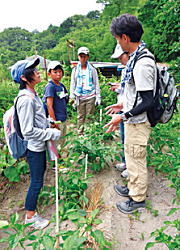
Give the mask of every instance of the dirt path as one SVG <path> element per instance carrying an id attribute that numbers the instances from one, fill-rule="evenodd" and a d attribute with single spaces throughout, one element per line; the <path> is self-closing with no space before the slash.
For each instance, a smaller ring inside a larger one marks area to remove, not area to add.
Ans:
<path id="1" fill-rule="evenodd" d="M 173 219 L 178 217 L 176 212 L 172 216 L 168 217 L 166 215 L 173 206 L 171 200 L 175 197 L 174 190 L 168 187 L 168 181 L 161 175 L 156 176 L 152 168 L 149 169 L 149 187 L 147 200 L 152 204 L 153 210 L 158 210 L 158 215 L 156 218 L 152 213 L 152 209 L 148 210 L 143 210 L 140 214 L 134 215 L 126 215 L 118 211 L 116 207 L 116 202 L 125 200 L 126 198 L 121 197 L 117 194 L 115 192 L 113 188 L 114 184 L 123 184 L 123 181 L 118 171 L 112 167 L 112 168 L 105 169 L 91 179 L 90 188 L 96 183 L 102 183 L 102 200 L 104 204 L 104 208 L 101 212 L 100 217 L 102 219 L 103 223 L 98 226 L 99 229 L 103 230 L 107 238 L 113 240 L 113 250 L 143 250 L 147 242 L 152 241 L 149 238 L 152 231 L 163 226 L 163 221 Z M 27 191 L 29 180 L 28 176 L 23 176 L 21 183 L 14 184 L 4 193 L 4 197 L 1 195 L 0 219 L 8 219 L 9 216 L 17 211 L 23 219 L 25 211 L 24 213 L 23 207 L 25 195 Z M 55 205 L 47 207 L 44 211 L 44 216 L 51 217 L 55 210 Z M 53 184 L 54 174 L 51 169 L 46 176 L 46 184 Z M 155 246 L 150 249 L 157 250 L 155 249 L 163 250 L 168 248 L 161 244 Z M 65 221 L 61 227 L 61 228 L 65 229 L 66 225 Z M 0 237 L 2 237 L 1 232 Z"/>
<path id="2" fill-rule="evenodd" d="M 168 187 L 168 181 L 160 175 L 156 176 L 152 168 L 149 169 L 149 179 L 148 198 L 147 196 L 148 203 L 152 204 L 153 209 L 152 207 L 151 211 L 144 209 L 140 214 L 134 215 L 127 215 L 120 212 L 116 207 L 116 202 L 126 200 L 127 198 L 119 196 L 113 189 L 114 184 L 118 184 L 123 185 L 123 181 L 119 173 L 116 169 L 112 168 L 104 171 L 94 177 L 94 182 L 99 182 L 103 184 L 103 192 L 102 197 L 104 202 L 107 209 L 100 216 L 103 222 L 99 227 L 105 232 L 106 236 L 113 239 L 114 245 L 112 249 L 117 250 L 144 250 L 146 243 L 153 240 L 149 238 L 152 231 L 163 226 L 163 221 L 178 218 L 177 212 L 171 216 L 167 217 L 166 215 L 173 206 L 171 200 L 175 197 L 174 190 Z M 157 249 L 161 250 L 168 249 L 164 244 L 158 244 L 150 249 Z M 152 210 L 158 210 L 158 216 L 156 217 L 152 214 Z M 173 234 L 173 231 L 169 232 Z"/>

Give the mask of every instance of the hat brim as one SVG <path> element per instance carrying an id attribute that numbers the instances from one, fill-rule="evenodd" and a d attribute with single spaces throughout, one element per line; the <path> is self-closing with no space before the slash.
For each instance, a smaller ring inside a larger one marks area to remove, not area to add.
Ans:
<path id="1" fill-rule="evenodd" d="M 79 52 L 78 55 L 82 54 L 89 55 L 89 53 L 85 52 Z"/>
<path id="2" fill-rule="evenodd" d="M 35 58 L 34 60 L 29 61 L 25 67 L 25 69 L 31 68 L 32 66 L 32 68 L 37 66 L 40 62 L 40 59 L 39 58 Z"/>

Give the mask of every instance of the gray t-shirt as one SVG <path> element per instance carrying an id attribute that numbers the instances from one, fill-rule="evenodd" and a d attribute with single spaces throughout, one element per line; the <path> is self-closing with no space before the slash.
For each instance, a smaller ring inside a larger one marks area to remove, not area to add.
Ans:
<path id="1" fill-rule="evenodd" d="M 156 67 L 155 62 L 153 59 L 146 57 L 143 58 L 138 60 L 135 65 L 133 72 L 134 82 L 132 78 L 129 83 L 125 85 L 124 98 L 123 107 L 124 105 L 124 114 L 132 109 L 135 102 L 137 91 L 145 91 L 154 90 L 154 94 L 155 93 L 156 81 Z M 145 113 L 144 111 L 143 113 L 136 116 L 134 116 L 128 119 L 129 120 L 125 123 L 140 123 L 145 122 L 148 120 L 146 111 Z M 137 104 L 136 106 L 142 102 L 142 98 L 138 94 Z M 147 50 L 145 51 L 148 51 L 148 55 L 154 56 Z"/>

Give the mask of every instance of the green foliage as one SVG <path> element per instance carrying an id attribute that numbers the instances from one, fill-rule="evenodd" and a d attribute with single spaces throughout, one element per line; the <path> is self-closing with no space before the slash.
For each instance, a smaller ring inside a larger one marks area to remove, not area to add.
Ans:
<path id="1" fill-rule="evenodd" d="M 155 237 L 155 242 L 150 242 L 146 244 L 145 250 L 150 248 L 156 244 L 158 243 L 162 243 L 166 245 L 170 250 L 179 249 L 180 241 L 180 235 L 178 234 L 180 229 L 180 220 L 175 220 L 173 221 L 164 221 L 165 226 L 164 226 L 159 229 L 158 229 L 151 233 L 151 237 Z M 176 233 L 174 237 L 166 233 L 165 234 L 165 230 L 170 226 L 176 229 Z"/>
<path id="2" fill-rule="evenodd" d="M 32 240 L 35 236 L 32 234 L 36 231 L 35 230 L 27 233 L 25 232 L 26 228 L 30 225 L 23 225 L 18 223 L 18 219 L 19 217 L 17 213 L 10 216 L 10 223 L 2 228 L 6 231 L 3 232 L 10 236 L 6 237 L 5 237 L 1 239 L 0 238 L 0 243 L 7 242 L 8 242 L 9 246 L 10 249 L 14 249 L 19 246 L 20 247 L 22 247 L 22 249 L 25 249 L 24 244 L 25 241 L 28 240 Z"/>
<path id="3" fill-rule="evenodd" d="M 140 20 L 150 28 L 151 40 L 148 41 L 150 46 L 155 54 L 157 59 L 161 61 L 167 61 L 174 60 L 178 57 L 179 49 L 179 39 L 178 30 L 179 14 L 179 10 L 178 1 L 164 0 L 157 1 L 155 0 L 147 0 L 145 5 L 140 8 L 139 12 L 139 16 Z"/>
<path id="4" fill-rule="evenodd" d="M 153 130 L 151 134 L 150 141 L 150 147 L 148 147 L 148 152 L 149 158 L 148 160 L 150 165 L 153 165 L 157 174 L 159 171 L 164 173 L 171 182 L 170 186 L 176 190 L 176 199 L 174 199 L 174 202 L 179 200 L 180 196 L 179 188 L 180 186 L 180 181 L 178 177 L 179 175 L 178 171 L 180 163 L 179 161 L 180 157 L 180 153 L 178 149 L 179 141 L 178 134 L 178 130 L 177 130 L 179 122 L 179 113 L 175 114 L 172 120 L 167 124 L 162 125 L 160 124 L 156 126 Z"/>
<path id="5" fill-rule="evenodd" d="M 8 110 L 13 104 L 14 99 L 17 95 L 18 91 L 18 85 L 14 83 L 7 80 L 2 82 L 1 81 L 0 88 L 0 94 L 1 98 L 0 109 L 0 127 L 3 127 L 3 122 L 2 124 L 3 116 L 3 115 L 7 109 Z"/>
<path id="6" fill-rule="evenodd" d="M 112 135 L 109 135 L 105 134 L 101 123 L 96 122 L 91 124 L 90 124 L 86 127 L 84 136 L 78 138 L 76 137 L 72 137 L 71 133 L 67 143 L 71 145 L 68 152 L 71 154 L 75 152 L 85 155 L 88 154 L 88 165 L 92 171 L 99 171 L 103 168 L 109 163 L 114 161 L 114 156 L 116 155 L 117 149 L 114 145 L 114 148 L 111 141 L 111 145 L 108 145 L 108 143 L 104 142 L 108 140 L 108 139 L 112 139 Z M 85 165 L 84 163 L 85 159 L 83 157 L 79 162 L 80 164 Z"/>
<path id="7" fill-rule="evenodd" d="M 23 59 L 30 53 L 32 44 L 32 34 L 26 30 L 25 29 L 17 28 L 9 28 L 0 33 L 0 39 L 1 45 L 0 49 L 1 59 L 1 63 L 10 65 L 14 63 L 15 63 L 15 61 Z"/>

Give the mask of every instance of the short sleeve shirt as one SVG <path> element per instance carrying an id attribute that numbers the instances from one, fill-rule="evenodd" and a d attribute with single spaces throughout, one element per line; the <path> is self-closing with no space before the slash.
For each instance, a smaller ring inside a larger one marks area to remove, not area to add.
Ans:
<path id="1" fill-rule="evenodd" d="M 65 87 L 61 82 L 60 85 L 61 86 L 56 85 L 53 81 L 49 81 L 49 82 L 45 87 L 44 94 L 44 98 L 43 98 L 46 104 L 47 97 L 53 97 L 53 107 L 55 115 L 57 121 L 62 121 L 62 122 L 66 121 L 67 117 L 67 110 L 66 103 L 68 93 Z"/>
<path id="2" fill-rule="evenodd" d="M 152 58 L 145 57 L 141 59 L 136 62 L 133 72 L 134 81 L 132 78 L 129 83 L 125 85 L 124 100 L 123 104 L 124 108 L 124 112 L 126 112 L 130 111 L 133 107 L 135 102 L 137 91 L 146 91 L 153 90 L 155 93 L 156 83 L 156 67 L 155 62 Z M 127 123 L 140 123 L 145 122 L 148 120 L 146 111 L 145 113 L 144 111 L 143 113 L 128 119 Z M 139 94 L 137 100 L 137 105 L 141 103 L 142 99 Z M 148 52 L 152 57 L 152 55 L 148 50 Z"/>

